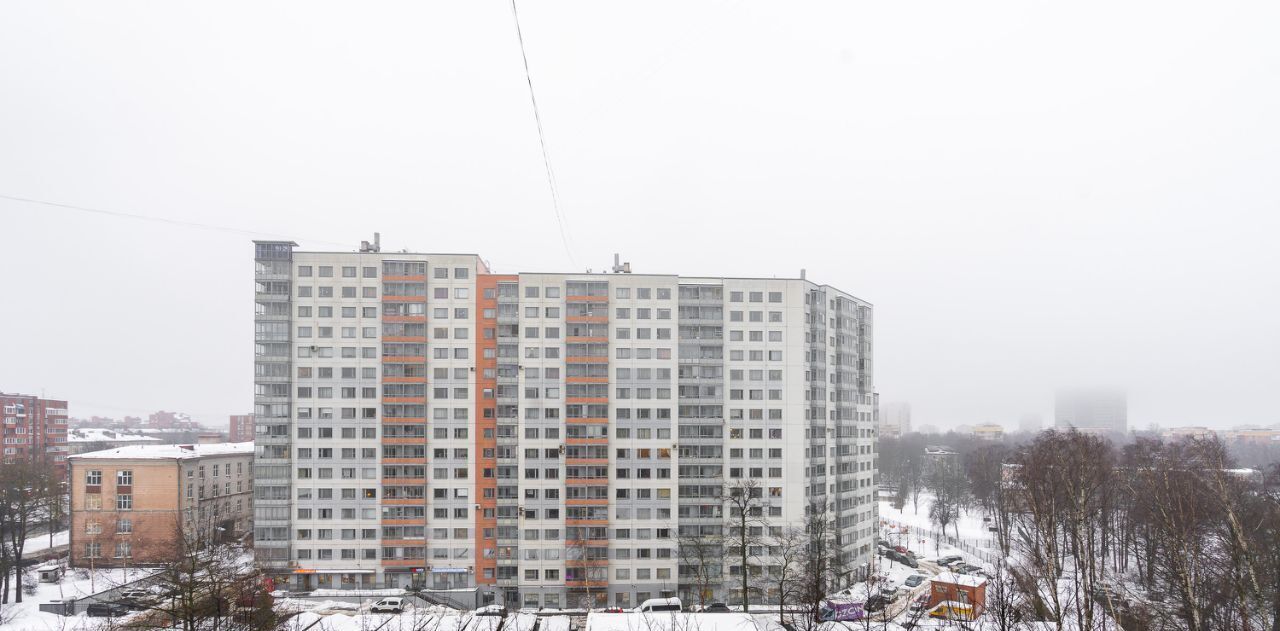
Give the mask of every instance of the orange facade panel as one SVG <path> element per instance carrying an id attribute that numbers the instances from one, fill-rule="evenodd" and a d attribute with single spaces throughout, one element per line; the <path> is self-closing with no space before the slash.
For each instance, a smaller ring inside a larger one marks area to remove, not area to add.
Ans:
<path id="1" fill-rule="evenodd" d="M 570 498 L 565 500 L 567 506 L 601 506 L 608 505 L 610 498 L 604 497 L 602 498 Z"/>
<path id="2" fill-rule="evenodd" d="M 608 323 L 608 316 L 603 315 L 599 316 L 591 315 L 593 316 L 566 316 L 566 322 L 571 323 Z"/>
<path id="3" fill-rule="evenodd" d="M 400 506 L 425 506 L 426 498 L 386 498 L 384 497 L 381 502 L 383 505 Z"/>
<path id="4" fill-rule="evenodd" d="M 384 315 L 382 319 L 383 323 L 426 323 L 427 319 L 425 315 L 416 315 L 392 316 Z"/>
<path id="5" fill-rule="evenodd" d="M 418 437 L 388 437 L 384 436 L 381 440 L 381 444 L 386 445 L 424 445 L 428 442 L 426 436 Z"/>
<path id="6" fill-rule="evenodd" d="M 428 342 L 428 338 L 425 336 L 383 336 L 383 342 L 397 342 L 420 343 L 424 343 Z"/>

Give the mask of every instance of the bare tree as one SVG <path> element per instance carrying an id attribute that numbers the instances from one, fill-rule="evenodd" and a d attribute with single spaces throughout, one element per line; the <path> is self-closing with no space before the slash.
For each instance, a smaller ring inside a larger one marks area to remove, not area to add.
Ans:
<path id="1" fill-rule="evenodd" d="M 175 541 L 175 560 L 167 565 L 152 581 L 156 593 L 151 614 L 133 626 L 173 629 L 185 631 L 272 629 L 276 623 L 269 596 L 262 589 L 262 577 L 252 566 L 245 551 L 236 545 L 215 542 L 218 532 L 214 516 L 189 510 L 174 523 Z"/>
<path id="2" fill-rule="evenodd" d="M 787 622 L 786 606 L 788 601 L 794 602 L 802 598 L 803 588 L 802 584 L 809 547 L 806 529 L 792 527 L 784 530 L 780 535 L 773 537 L 769 550 L 773 562 L 769 566 L 768 578 L 775 584 L 779 608 L 779 623 L 785 626 Z"/>
<path id="3" fill-rule="evenodd" d="M 744 614 L 749 611 L 752 574 L 759 575 L 759 563 L 755 564 L 757 571 L 753 573 L 752 568 L 753 549 L 762 548 L 765 544 L 763 535 L 767 524 L 764 516 L 763 497 L 764 489 L 756 479 L 748 479 L 729 485 L 723 495 L 729 509 L 729 517 L 732 524 L 729 535 L 730 552 L 740 563 L 740 589 Z"/>
<path id="4" fill-rule="evenodd" d="M 696 597 L 699 604 L 703 606 L 707 605 L 709 600 L 714 598 L 715 585 L 722 581 L 725 555 L 725 540 L 721 530 L 714 533 L 703 533 L 681 536 L 678 541 L 678 553 L 680 557 L 680 576 L 681 582 L 691 578 L 697 592 Z"/>
<path id="5" fill-rule="evenodd" d="M 955 524 L 957 538 L 959 538 L 958 523 L 965 486 L 963 477 L 957 472 L 944 467 L 940 467 L 931 472 L 927 481 L 927 485 L 933 497 L 929 510 L 929 517 L 931 522 L 939 526 L 940 531 L 944 534 L 948 525 Z"/>
<path id="6" fill-rule="evenodd" d="M 0 464 L 0 571 L 0 604 L 9 602 L 8 587 L 13 584 L 13 603 L 22 602 L 22 560 L 25 550 L 25 545 L 35 525 L 42 519 L 47 501 L 46 496 L 56 486 L 54 470 L 47 462 L 35 460 L 19 460 Z"/>

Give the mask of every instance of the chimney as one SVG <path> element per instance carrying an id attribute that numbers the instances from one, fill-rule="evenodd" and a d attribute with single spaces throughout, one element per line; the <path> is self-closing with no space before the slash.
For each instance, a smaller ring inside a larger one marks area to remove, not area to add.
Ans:
<path id="1" fill-rule="evenodd" d="M 374 236 L 374 242 L 373 246 L 374 248 L 373 252 L 380 252 L 380 233 L 375 231 Z"/>
<path id="2" fill-rule="evenodd" d="M 801 268 L 800 273 L 800 277 L 801 281 L 806 279 L 806 270 L 803 268 Z"/>

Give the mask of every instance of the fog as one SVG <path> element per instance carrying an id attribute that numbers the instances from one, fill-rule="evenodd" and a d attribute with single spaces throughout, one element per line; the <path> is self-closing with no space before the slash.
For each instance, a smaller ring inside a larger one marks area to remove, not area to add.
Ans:
<path id="1" fill-rule="evenodd" d="M 1012 428 L 1024 411 L 1051 415 L 1058 386 L 1102 385 L 1130 390 L 1130 426 L 1276 424 L 1280 234 L 1280 3 L 1154 3 L 520 3 L 520 17 L 569 239 L 561 243 L 509 3 L 8 3 L 0 6 L 0 194 L 164 219 L 155 221 L 0 199 L 0 389 L 68 398 L 73 416 L 137 414 L 176 408 L 214 425 L 252 408 L 252 239 L 283 235 L 310 249 L 351 249 L 380 230 L 385 249 L 481 253 L 501 272 L 601 270 L 620 252 L 636 272 L 795 277 L 799 271 L 875 303 L 876 385 L 882 400 L 910 401 L 916 426 L 998 421 Z"/>

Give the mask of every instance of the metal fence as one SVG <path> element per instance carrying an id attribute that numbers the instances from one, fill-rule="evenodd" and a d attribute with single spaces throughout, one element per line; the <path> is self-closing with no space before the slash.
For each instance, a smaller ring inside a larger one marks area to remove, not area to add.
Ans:
<path id="1" fill-rule="evenodd" d="M 924 537 L 930 538 L 942 545 L 948 546 L 959 549 L 980 559 L 987 563 L 998 564 L 1003 561 L 1003 555 L 1000 550 L 997 542 L 989 538 L 976 539 L 966 538 L 960 538 L 940 532 L 931 528 L 924 528 L 903 524 L 889 520 L 883 521 L 895 531 L 901 532 L 905 527 L 907 537 L 914 541 Z"/>

